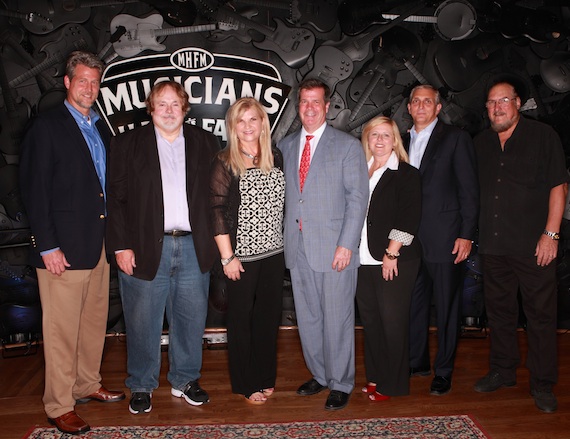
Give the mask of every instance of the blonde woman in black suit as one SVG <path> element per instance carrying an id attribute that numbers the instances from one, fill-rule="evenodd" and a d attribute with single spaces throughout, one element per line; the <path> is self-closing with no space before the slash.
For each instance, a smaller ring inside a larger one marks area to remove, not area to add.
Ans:
<path id="1" fill-rule="evenodd" d="M 367 159 L 370 195 L 367 217 L 361 234 L 360 253 L 361 265 L 359 269 L 356 295 L 360 316 L 364 327 L 365 343 L 365 363 L 367 383 L 362 390 L 373 401 L 382 401 L 390 397 L 409 394 L 409 311 L 411 294 L 420 264 L 421 248 L 415 236 L 418 230 L 421 212 L 421 187 L 419 171 L 409 164 L 396 123 L 384 116 L 374 118 L 364 127 L 361 139 Z"/>

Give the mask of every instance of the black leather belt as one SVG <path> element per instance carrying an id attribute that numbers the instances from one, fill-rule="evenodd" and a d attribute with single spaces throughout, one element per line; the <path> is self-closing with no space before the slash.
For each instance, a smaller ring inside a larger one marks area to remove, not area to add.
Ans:
<path id="1" fill-rule="evenodd" d="M 173 231 L 165 231 L 164 234 L 165 235 L 176 237 L 186 236 L 191 234 L 191 232 L 189 231 L 175 230 L 171 230 Z"/>

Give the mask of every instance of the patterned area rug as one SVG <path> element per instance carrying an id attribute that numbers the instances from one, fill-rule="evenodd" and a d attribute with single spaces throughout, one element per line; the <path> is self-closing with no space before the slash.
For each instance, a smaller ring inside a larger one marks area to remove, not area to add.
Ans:
<path id="1" fill-rule="evenodd" d="M 256 439 L 304 439 L 308 438 L 335 439 L 351 438 L 370 439 L 374 438 L 391 439 L 484 439 L 488 437 L 468 415 L 421 417 L 407 418 L 389 418 L 329 421 L 283 423 L 200 425 L 155 426 L 95 427 L 87 433 L 79 437 L 83 439 L 160 439 L 239 439 L 243 438 Z M 31 439 L 49 439 L 70 438 L 53 428 L 36 428 L 26 438 Z"/>

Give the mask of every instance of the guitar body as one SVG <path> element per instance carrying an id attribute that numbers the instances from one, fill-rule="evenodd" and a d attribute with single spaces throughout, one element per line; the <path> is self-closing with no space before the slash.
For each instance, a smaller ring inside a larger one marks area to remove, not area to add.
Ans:
<path id="1" fill-rule="evenodd" d="M 325 45 L 321 45 L 316 50 L 314 56 L 314 64 L 312 69 L 307 73 L 306 77 L 315 77 L 327 84 L 333 92 L 338 82 L 342 81 L 349 78 L 354 68 L 354 64 L 351 58 L 342 51 L 333 46 Z"/>
<path id="2" fill-rule="evenodd" d="M 338 4 L 336 0 L 293 0 L 291 3 L 291 17 L 293 22 L 303 24 L 311 24 L 316 29 L 321 32 L 328 32 L 333 28 L 337 20 L 337 16 Z"/>
<path id="3" fill-rule="evenodd" d="M 49 36 L 35 37 L 34 44 L 40 47 L 39 52 L 46 53 L 46 61 L 53 58 L 55 71 L 52 76 L 61 76 L 65 74 L 65 60 L 70 53 L 75 50 L 80 50 L 95 51 L 95 44 L 89 32 L 82 26 L 78 24 L 69 24 L 61 29 L 55 36 L 51 34 Z M 48 42 L 43 44 L 39 44 L 43 40 L 48 40 Z"/>
<path id="4" fill-rule="evenodd" d="M 87 7 L 81 7 L 80 0 L 46 0 L 42 1 L 32 0 L 18 0 L 18 10 L 23 11 L 28 11 L 36 13 L 47 19 L 53 25 L 49 26 L 38 23 L 33 23 L 27 20 L 22 20 L 22 24 L 29 32 L 40 35 L 46 34 L 67 24 L 72 23 L 84 23 L 89 19 L 91 12 L 91 8 Z"/>
<path id="5" fill-rule="evenodd" d="M 443 43 L 436 51 L 434 57 L 434 63 L 439 76 L 448 89 L 454 91 L 462 91 L 467 89 L 474 85 L 484 74 L 500 67 L 504 63 L 503 53 L 500 49 L 504 43 L 492 35 L 480 34 L 478 37 L 466 40 L 447 42 Z"/>
<path id="6" fill-rule="evenodd" d="M 389 20 L 385 19 L 382 15 L 387 9 L 385 2 L 374 0 L 345 0 L 338 6 L 338 19 L 342 30 L 344 34 L 352 36 L 356 35 L 364 31 L 371 26 L 377 24 L 386 24 Z"/>
<path id="7" fill-rule="evenodd" d="M 267 36 L 260 42 L 253 42 L 254 46 L 260 49 L 274 51 L 290 68 L 297 68 L 304 64 L 310 55 L 315 45 L 315 36 L 310 30 L 302 27 L 292 27 L 288 26 L 281 20 L 275 18 L 274 20 L 277 24 L 277 28 L 275 29 L 271 38 Z"/>
<path id="8" fill-rule="evenodd" d="M 31 114 L 31 109 L 28 103 L 23 98 L 14 96 L 13 91 L 8 84 L 8 78 L 6 70 L 7 63 L 5 59 L 0 59 L 0 88 L 2 91 L 3 105 L 0 109 L 0 150 L 3 154 L 10 155 L 17 155 L 19 152 L 19 147 L 25 132 L 25 128 Z M 0 154 L 1 159 L 0 164 L 5 164 L 4 157 Z"/>
<path id="9" fill-rule="evenodd" d="M 565 93 L 570 91 L 570 53 L 568 52 L 561 51 L 555 53 L 551 58 L 540 61 L 540 74 L 545 84 L 553 91 L 559 93 Z"/>
<path id="10" fill-rule="evenodd" d="M 117 41 L 113 43 L 114 50 L 119 55 L 125 58 L 132 57 L 147 49 L 155 51 L 164 51 L 166 46 L 158 42 L 156 37 L 153 31 L 162 29 L 163 17 L 159 14 L 154 14 L 142 19 L 126 14 L 119 14 L 112 19 L 110 28 L 112 34 L 116 31 L 118 27 L 123 26 L 127 29 L 126 33 Z"/>

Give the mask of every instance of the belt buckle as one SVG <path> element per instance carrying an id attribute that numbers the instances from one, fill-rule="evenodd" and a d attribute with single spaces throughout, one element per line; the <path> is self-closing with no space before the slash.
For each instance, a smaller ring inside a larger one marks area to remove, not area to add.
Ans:
<path id="1" fill-rule="evenodd" d="M 171 231 L 165 232 L 166 235 L 169 235 L 175 237 L 180 237 L 189 235 L 192 232 L 180 230 L 173 230 Z"/>

